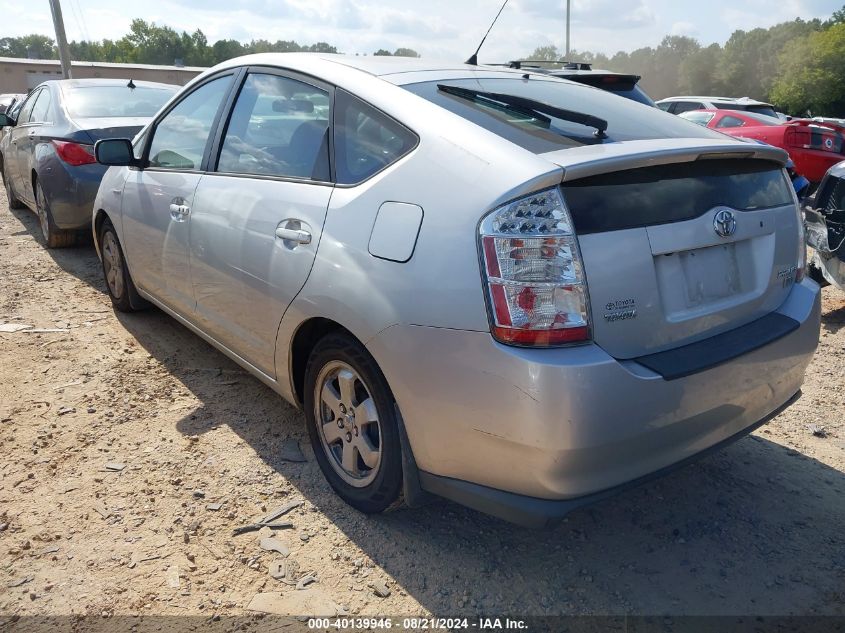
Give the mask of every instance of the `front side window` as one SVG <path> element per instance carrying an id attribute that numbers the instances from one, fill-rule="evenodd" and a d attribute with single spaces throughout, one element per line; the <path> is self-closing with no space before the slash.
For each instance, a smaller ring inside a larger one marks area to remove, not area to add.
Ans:
<path id="1" fill-rule="evenodd" d="M 336 181 L 340 184 L 353 184 L 360 183 L 396 161 L 414 148 L 418 141 L 417 136 L 398 122 L 368 104 L 341 90 L 336 91 L 335 138 Z"/>
<path id="2" fill-rule="evenodd" d="M 297 80 L 272 74 L 252 73 L 247 78 L 239 94 L 225 133 L 217 168 L 217 172 L 287 177 L 326 181 L 330 180 L 328 144 L 330 99 L 327 91 Z"/>
<path id="3" fill-rule="evenodd" d="M 742 119 L 728 115 L 727 115 L 722 117 L 722 118 L 716 125 L 717 128 L 727 128 L 742 127 L 745 123 Z"/>
<path id="4" fill-rule="evenodd" d="M 205 83 L 185 97 L 159 121 L 155 128 L 149 150 L 148 167 L 166 169 L 191 170 L 200 169 L 203 157 L 214 122 L 231 82 L 231 76 L 223 76 Z"/>
<path id="5" fill-rule="evenodd" d="M 30 116 L 30 122 L 39 123 L 46 122 L 50 120 L 49 114 L 51 102 L 51 94 L 49 89 L 43 88 L 35 103 Z"/>

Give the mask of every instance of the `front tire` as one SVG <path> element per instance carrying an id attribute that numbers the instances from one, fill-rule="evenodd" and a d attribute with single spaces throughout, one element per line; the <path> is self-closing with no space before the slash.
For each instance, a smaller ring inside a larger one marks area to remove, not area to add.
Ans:
<path id="1" fill-rule="evenodd" d="M 61 248 L 73 246 L 77 243 L 77 232 L 59 229 L 55 224 L 50 207 L 39 180 L 35 178 L 36 213 L 38 217 L 42 235 L 45 244 L 48 249 Z"/>
<path id="2" fill-rule="evenodd" d="M 402 487 L 402 469 L 401 450 L 394 398 L 384 377 L 373 358 L 363 346 L 348 334 L 330 334 L 321 340 L 311 353 L 305 372 L 304 403 L 309 435 L 318 464 L 332 488 L 349 505 L 367 514 L 383 512 L 398 502 Z"/>
<path id="3" fill-rule="evenodd" d="M 147 308 L 149 304 L 139 295 L 128 269 L 118 237 L 113 225 L 109 219 L 105 219 L 100 229 L 98 238 L 105 282 L 108 293 L 115 308 L 122 312 L 136 312 Z"/>

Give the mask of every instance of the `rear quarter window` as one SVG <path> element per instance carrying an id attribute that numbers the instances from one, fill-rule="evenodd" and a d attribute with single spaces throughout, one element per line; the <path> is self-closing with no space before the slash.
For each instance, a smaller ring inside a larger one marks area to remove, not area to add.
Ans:
<path id="1" fill-rule="evenodd" d="M 395 162 L 415 148 L 419 138 L 409 129 L 380 111 L 343 90 L 338 89 L 335 96 L 334 135 L 336 180 L 338 184 L 356 184 L 364 181 Z"/>
<path id="2" fill-rule="evenodd" d="M 454 80 L 408 84 L 404 88 L 534 153 L 543 153 L 573 147 L 642 139 L 671 138 L 705 138 L 724 139 L 722 135 L 675 117 L 667 117 L 658 110 L 618 96 L 606 91 L 567 81 L 533 77 L 529 81 L 517 78 L 487 78 Z M 438 83 L 479 91 L 524 97 L 560 108 L 596 116 L 608 122 L 606 139 L 596 137 L 594 128 L 554 117 L 532 116 L 522 111 L 499 107 L 493 107 L 438 90 Z"/>

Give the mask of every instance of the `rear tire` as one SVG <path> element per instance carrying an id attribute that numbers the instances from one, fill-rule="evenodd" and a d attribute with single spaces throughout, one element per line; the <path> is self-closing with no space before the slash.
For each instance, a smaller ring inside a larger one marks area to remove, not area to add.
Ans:
<path id="1" fill-rule="evenodd" d="M 365 513 L 379 513 L 389 509 L 399 502 L 403 484 L 401 447 L 394 398 L 381 371 L 368 351 L 349 335 L 337 333 L 328 335 L 319 342 L 311 353 L 305 372 L 304 405 L 310 439 L 318 463 L 329 484 L 346 503 Z"/>
<path id="2" fill-rule="evenodd" d="M 8 203 L 10 209 L 20 209 L 24 207 L 23 203 L 16 197 L 13 191 L 11 181 L 6 172 L 4 163 L 2 163 L 2 169 L 0 169 L 0 174 L 2 178 Z"/>
<path id="3" fill-rule="evenodd" d="M 99 232 L 98 239 L 103 270 L 107 291 L 115 308 L 119 311 L 128 313 L 143 310 L 149 307 L 149 303 L 140 296 L 128 270 L 123 252 L 116 232 L 110 220 L 105 218 Z"/>
<path id="4" fill-rule="evenodd" d="M 77 244 L 77 232 L 64 230 L 58 228 L 55 223 L 46 197 L 41 186 L 40 182 L 36 177 L 34 185 L 36 204 L 36 214 L 38 217 L 42 235 L 45 244 L 48 249 L 71 247 Z"/>

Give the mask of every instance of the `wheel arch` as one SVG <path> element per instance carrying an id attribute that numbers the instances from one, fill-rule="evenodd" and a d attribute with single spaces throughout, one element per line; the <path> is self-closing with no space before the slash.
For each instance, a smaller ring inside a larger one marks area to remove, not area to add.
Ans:
<path id="1" fill-rule="evenodd" d="M 302 406 L 304 402 L 304 387 L 306 366 L 312 351 L 320 340 L 331 333 L 343 333 L 351 337 L 363 345 L 363 342 L 348 329 L 339 323 L 331 319 L 322 317 L 314 317 L 308 319 L 299 325 L 291 340 L 289 356 L 289 369 L 293 395 L 296 399 L 298 405 Z"/>

